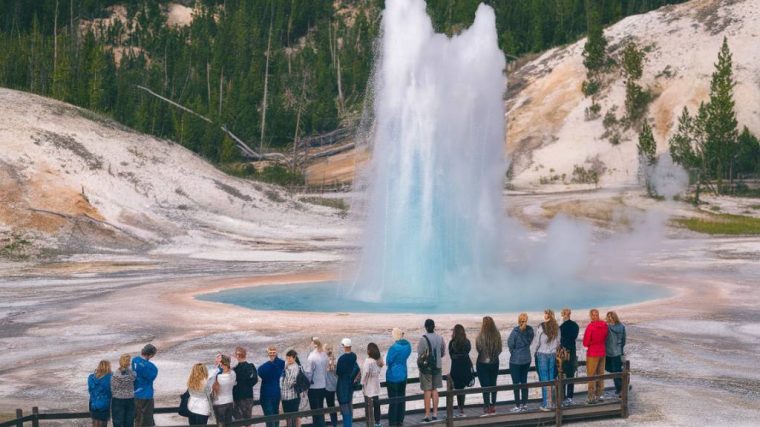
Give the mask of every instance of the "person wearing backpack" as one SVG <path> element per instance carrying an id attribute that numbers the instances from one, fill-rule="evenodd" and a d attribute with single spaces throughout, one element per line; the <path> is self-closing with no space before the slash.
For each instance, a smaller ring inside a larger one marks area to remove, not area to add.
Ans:
<path id="1" fill-rule="evenodd" d="M 405 397 L 408 374 L 407 365 L 407 361 L 410 356 L 412 351 L 412 347 L 408 340 L 404 339 L 404 332 L 398 328 L 394 328 L 391 333 L 395 342 L 389 349 L 386 355 L 386 382 L 388 398 L 401 398 Z M 389 404 L 388 413 L 389 427 L 399 427 L 403 425 L 405 410 L 405 400 L 394 402 Z"/>
<path id="2" fill-rule="evenodd" d="M 352 341 L 348 338 L 344 338 L 341 342 L 344 352 L 338 360 L 336 368 L 336 374 L 338 378 L 336 386 L 336 396 L 340 407 L 340 411 L 343 418 L 343 427 L 352 427 L 352 401 L 355 384 L 361 373 L 357 362 L 357 358 L 356 354 L 352 352 Z"/>
<path id="3" fill-rule="evenodd" d="M 373 411 L 375 422 L 375 427 L 381 427 L 380 418 L 381 420 L 381 407 L 379 402 L 380 384 L 380 378 L 381 370 L 384 365 L 378 346 L 374 343 L 369 343 L 367 349 L 368 356 L 363 365 L 361 382 L 365 398 L 371 399 L 373 403 Z"/>
<path id="4" fill-rule="evenodd" d="M 285 368 L 280 380 L 280 385 L 282 405 L 284 413 L 289 413 L 298 412 L 300 404 L 300 393 L 304 390 L 297 390 L 298 375 L 301 371 L 300 367 L 296 361 L 297 356 L 297 352 L 291 349 L 286 354 Z M 287 418 L 287 427 L 296 427 L 296 418 Z"/>
<path id="5" fill-rule="evenodd" d="M 424 400 L 425 416 L 423 420 L 425 423 L 437 420 L 439 399 L 438 388 L 442 387 L 442 359 L 445 355 L 445 341 L 441 336 L 435 333 L 435 322 L 431 319 L 426 319 L 424 324 L 426 332 L 417 344 L 418 362 L 418 366 L 420 369 L 420 385 L 424 395 Z M 431 415 L 431 406 L 432 408 L 432 418 Z"/>
<path id="6" fill-rule="evenodd" d="M 110 410 L 112 394 L 111 389 L 111 380 L 112 374 L 110 362 L 106 360 L 101 360 L 96 370 L 88 378 L 89 406 L 93 427 L 106 427 L 110 416 Z"/>
<path id="7" fill-rule="evenodd" d="M 235 349 L 235 355 L 238 362 L 234 369 L 236 377 L 236 383 L 233 388 L 233 418 L 237 420 L 251 419 L 252 415 L 252 411 L 254 400 L 254 393 L 253 388 L 258 382 L 258 377 L 257 370 L 254 364 L 246 361 L 247 350 L 240 346 Z"/>
<path id="8" fill-rule="evenodd" d="M 218 426 L 222 427 L 233 421 L 233 411 L 234 407 L 233 392 L 233 388 L 236 382 L 236 374 L 230 367 L 231 362 L 230 357 L 226 355 L 221 355 L 219 367 L 221 371 L 216 373 L 212 385 L 213 410 L 217 421 Z"/>
<path id="9" fill-rule="evenodd" d="M 265 416 L 278 414 L 279 412 L 281 394 L 280 387 L 280 379 L 285 367 L 285 362 L 278 357 L 277 348 L 271 344 L 267 349 L 267 355 L 269 360 L 258 367 L 258 374 L 261 379 L 260 398 L 262 410 Z M 277 427 L 279 423 L 276 421 L 270 421 L 266 423 L 267 427 Z"/>

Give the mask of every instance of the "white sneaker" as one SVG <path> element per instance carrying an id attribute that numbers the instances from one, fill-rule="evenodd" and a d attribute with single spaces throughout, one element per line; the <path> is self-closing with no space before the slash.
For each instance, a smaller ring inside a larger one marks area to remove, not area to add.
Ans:
<path id="1" fill-rule="evenodd" d="M 547 412 L 551 411 L 550 407 L 541 405 L 538 409 L 541 411 L 546 412 Z"/>
<path id="2" fill-rule="evenodd" d="M 521 412 L 523 410 L 521 406 L 518 405 L 511 409 L 510 412 L 514 413 Z"/>
<path id="3" fill-rule="evenodd" d="M 529 410 L 527 406 L 528 405 L 523 405 L 520 408 L 522 413 L 523 412 L 527 412 Z"/>
<path id="4" fill-rule="evenodd" d="M 574 404 L 573 399 L 571 398 L 567 398 L 563 400 L 562 405 L 563 406 L 570 406 Z"/>

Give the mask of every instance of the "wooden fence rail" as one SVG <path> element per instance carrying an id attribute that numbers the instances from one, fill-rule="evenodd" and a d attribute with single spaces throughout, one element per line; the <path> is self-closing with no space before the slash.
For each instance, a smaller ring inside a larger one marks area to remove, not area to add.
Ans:
<path id="1" fill-rule="evenodd" d="M 474 425 L 482 426 L 489 425 L 534 425 L 538 423 L 552 423 L 560 427 L 565 421 L 575 421 L 614 416 L 628 418 L 628 392 L 630 381 L 630 363 L 626 361 L 621 372 L 592 376 L 565 378 L 560 368 L 555 380 L 531 382 L 524 384 L 508 384 L 455 390 L 451 380 L 445 375 L 446 390 L 439 393 L 440 398 L 445 398 L 446 417 L 444 421 L 447 427 Z M 555 397 L 555 408 L 549 412 L 517 413 L 505 413 L 476 420 L 472 417 L 457 418 L 453 416 L 456 396 L 490 392 L 511 391 L 517 389 L 531 389 L 550 386 Z M 592 406 L 578 406 L 564 409 L 561 404 L 565 385 L 612 379 L 622 379 L 622 388 L 619 402 L 597 410 Z M 22 409 L 17 409 L 15 419 L 0 423 L 0 427 L 24 427 L 28 422 L 33 427 L 38 427 L 41 420 L 59 421 L 90 418 L 90 412 L 40 412 L 38 407 L 33 407 L 30 415 L 24 415 Z M 303 418 L 341 412 L 339 407 L 326 407 L 326 408 L 265 416 L 258 416 L 245 420 L 240 420 L 227 424 L 227 427 L 236 427 L 254 424 L 260 425 L 269 422 L 278 422 L 293 418 Z M 352 409 L 364 409 L 366 416 L 353 418 L 356 424 L 365 421 L 368 426 L 374 426 L 373 400 L 365 398 L 364 400 L 353 404 Z M 380 406 L 392 403 L 424 400 L 423 394 L 413 394 L 408 396 L 379 399 Z M 154 414 L 176 414 L 179 407 L 164 407 L 154 409 Z M 511 374 L 509 368 L 498 371 L 499 376 Z M 407 384 L 419 383 L 419 378 L 409 378 Z M 579 366 L 584 366 L 586 361 L 579 361 Z M 407 414 L 420 411 L 411 409 Z M 381 386 L 386 387 L 387 383 L 383 382 Z M 537 370 L 533 366 L 530 371 Z M 166 426 L 169 427 L 185 427 L 181 426 Z"/>

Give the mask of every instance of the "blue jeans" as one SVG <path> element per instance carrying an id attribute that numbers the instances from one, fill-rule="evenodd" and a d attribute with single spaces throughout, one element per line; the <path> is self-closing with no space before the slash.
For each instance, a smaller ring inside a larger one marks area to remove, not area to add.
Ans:
<path id="1" fill-rule="evenodd" d="M 554 353 L 536 353 L 536 365 L 538 373 L 539 381 L 549 381 L 554 379 L 556 361 Z M 550 387 L 542 387 L 542 406 L 546 407 L 548 404 L 548 395 Z"/>
<path id="2" fill-rule="evenodd" d="M 265 416 L 270 415 L 274 415 L 279 414 L 280 399 L 275 398 L 273 399 L 266 399 L 262 398 L 261 401 L 262 410 Z M 277 421 L 271 421 L 266 423 L 266 427 L 277 427 L 280 423 Z"/>
<path id="3" fill-rule="evenodd" d="M 346 427 L 352 427 L 352 403 L 344 403 L 346 404 L 341 403 L 340 408 L 342 416 L 343 426 Z"/>

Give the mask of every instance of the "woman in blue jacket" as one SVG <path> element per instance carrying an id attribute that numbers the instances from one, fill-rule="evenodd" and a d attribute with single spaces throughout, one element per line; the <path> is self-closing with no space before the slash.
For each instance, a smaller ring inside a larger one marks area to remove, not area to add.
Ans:
<path id="1" fill-rule="evenodd" d="M 110 418 L 110 410 L 112 394 L 111 393 L 111 382 L 112 372 L 110 362 L 106 360 L 101 360 L 95 372 L 89 375 L 88 380 L 89 404 L 93 427 L 106 427 Z"/>
<path id="2" fill-rule="evenodd" d="M 407 378 L 407 361 L 410 356 L 412 350 L 411 345 L 404 337 L 404 332 L 398 328 L 392 329 L 392 336 L 395 341 L 388 351 L 386 357 L 386 363 L 387 367 L 386 374 L 387 392 L 389 398 L 399 397 L 404 398 Z M 405 410 L 405 401 L 403 401 L 389 404 L 389 427 L 399 426 L 403 425 Z"/>

